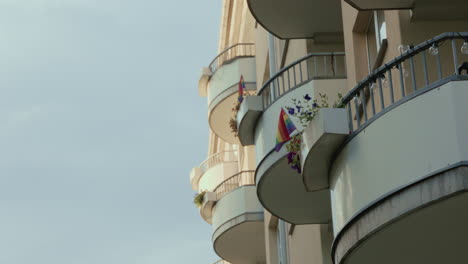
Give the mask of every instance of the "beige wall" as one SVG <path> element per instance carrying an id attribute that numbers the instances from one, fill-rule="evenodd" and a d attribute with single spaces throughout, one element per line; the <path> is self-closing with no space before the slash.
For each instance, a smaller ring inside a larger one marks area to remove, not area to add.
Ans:
<path id="1" fill-rule="evenodd" d="M 268 33 L 259 23 L 255 30 L 255 35 L 256 57 L 256 64 L 257 90 L 260 90 L 264 83 L 269 79 L 268 54 Z"/>
<path id="2" fill-rule="evenodd" d="M 290 234 L 288 237 L 288 244 L 290 264 L 307 264 L 311 263 L 318 264 L 332 264 L 331 254 L 330 250 L 333 236 L 329 225 L 298 225 L 294 227 L 292 233 L 291 230 L 292 226 L 289 225 Z"/>
<path id="3" fill-rule="evenodd" d="M 266 210 L 264 210 L 264 216 L 265 238 L 266 261 L 266 264 L 277 264 L 279 263 L 278 259 L 277 238 L 277 232 L 278 220 L 277 218 L 273 216 Z"/>
<path id="4" fill-rule="evenodd" d="M 224 0 L 223 3 L 219 38 L 218 45 L 218 51 L 220 52 L 229 47 L 236 44 L 241 43 L 254 43 L 254 31 L 255 20 L 251 14 L 248 8 L 246 1 L 242 0 Z"/>
<path id="5" fill-rule="evenodd" d="M 290 264 L 332 264 L 331 254 L 330 250 L 333 239 L 333 234 L 331 225 L 300 225 L 294 226 L 290 224 L 287 224 L 288 235 L 287 241 L 288 255 Z M 278 258 L 277 239 L 278 218 L 272 216 L 269 212 L 265 210 L 265 219 L 264 223 L 265 229 L 265 244 L 267 264 L 278 264 L 279 262 Z"/>
<path id="6" fill-rule="evenodd" d="M 278 57 L 277 62 L 279 63 L 284 60 L 284 63 L 281 68 L 286 66 L 295 61 L 307 55 L 307 41 L 303 39 L 299 39 L 297 40 L 290 40 L 288 46 L 287 50 L 283 50 L 280 57 Z"/>

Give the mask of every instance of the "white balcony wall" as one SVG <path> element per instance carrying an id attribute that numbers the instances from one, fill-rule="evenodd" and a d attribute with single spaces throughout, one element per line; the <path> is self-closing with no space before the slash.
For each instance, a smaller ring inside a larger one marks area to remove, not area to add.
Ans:
<path id="1" fill-rule="evenodd" d="M 235 217 L 243 215 L 249 213 L 263 213 L 263 208 L 259 202 L 256 193 L 255 186 L 245 186 L 236 189 L 228 194 L 218 201 L 214 209 L 213 222 L 213 231 L 217 230 L 219 227 Z"/>
<path id="2" fill-rule="evenodd" d="M 260 118 L 256 128 L 255 137 L 256 155 L 257 165 L 274 149 L 276 142 L 276 138 L 279 116 L 282 107 L 292 107 L 293 105 L 292 99 L 294 98 L 303 100 L 303 95 L 308 94 L 313 97 L 319 93 L 327 93 L 331 104 L 337 99 L 336 97 L 339 91 L 343 93 L 346 86 L 346 79 L 330 79 L 328 80 L 313 80 L 306 84 L 286 94 L 285 94 L 274 103 L 264 112 Z M 290 117 L 298 130 L 302 131 L 303 129 L 298 120 L 293 117 Z"/>
<path id="3" fill-rule="evenodd" d="M 212 191 L 221 183 L 225 180 L 239 172 L 239 166 L 237 161 L 233 162 L 227 162 L 221 163 L 209 169 L 204 173 L 200 179 L 199 184 L 199 190 L 204 191 Z"/>
<path id="4" fill-rule="evenodd" d="M 213 210 L 213 220 L 212 224 L 213 230 L 213 234 L 212 238 L 215 252 L 222 258 L 232 263 L 254 264 L 261 263 L 265 263 L 265 244 L 263 208 L 258 201 L 256 194 L 255 186 L 244 186 L 238 188 L 222 197 L 216 204 Z"/>
<path id="5" fill-rule="evenodd" d="M 208 119 L 210 127 L 214 133 L 225 141 L 232 144 L 237 144 L 239 143 L 238 139 L 232 131 L 229 124 L 230 118 L 234 115 L 232 109 L 237 101 L 238 95 L 238 84 L 242 75 L 246 84 L 246 90 L 255 90 L 255 58 L 251 57 L 247 57 L 243 58 L 237 58 L 230 62 L 218 68 L 210 80 L 208 86 L 208 102 L 209 110 Z"/>
<path id="6" fill-rule="evenodd" d="M 391 110 L 373 122 L 349 142 L 339 154 L 331 169 L 330 182 L 334 230 L 335 236 L 350 219 L 372 203 L 377 201 L 385 195 L 456 163 L 463 161 L 468 161 L 468 142 L 465 137 L 468 133 L 468 123 L 466 118 L 468 114 L 468 105 L 465 100 L 468 96 L 468 81 L 453 81 L 419 96 Z"/>
<path id="7" fill-rule="evenodd" d="M 237 85 L 239 81 L 242 74 L 245 82 L 255 82 L 256 78 L 255 73 L 255 58 L 251 57 L 248 58 L 238 58 L 229 63 L 224 65 L 217 69 L 211 78 L 208 85 L 208 105 L 210 105 L 212 101 L 227 89 L 235 85 L 235 92 L 237 92 Z M 225 95 L 229 96 L 230 94 Z"/>

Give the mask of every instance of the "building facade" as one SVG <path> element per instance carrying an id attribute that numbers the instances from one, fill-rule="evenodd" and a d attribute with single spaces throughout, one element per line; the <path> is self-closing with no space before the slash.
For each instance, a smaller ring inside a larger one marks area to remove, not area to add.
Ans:
<path id="1" fill-rule="evenodd" d="M 219 54 L 208 67 L 204 68 L 199 83 L 199 94 L 208 98 L 208 119 L 210 127 L 209 158 L 191 172 L 192 187 L 203 197 L 200 209 L 201 216 L 213 226 L 213 243 L 215 251 L 224 261 L 235 264 L 370 263 L 463 263 L 467 261 L 468 213 L 468 118 L 468 18 L 466 13 L 468 2 L 447 0 L 224 0 L 219 41 Z"/>

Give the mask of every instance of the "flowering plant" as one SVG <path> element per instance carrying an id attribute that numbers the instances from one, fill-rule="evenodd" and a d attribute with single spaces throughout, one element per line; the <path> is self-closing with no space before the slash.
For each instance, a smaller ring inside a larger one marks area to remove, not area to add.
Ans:
<path id="1" fill-rule="evenodd" d="M 294 107 L 285 107 L 288 111 L 289 115 L 296 117 L 299 121 L 302 126 L 305 127 L 310 123 L 319 112 L 320 108 L 329 108 L 330 106 L 328 102 L 329 100 L 327 95 L 319 93 L 319 98 L 314 100 L 307 94 L 303 95 L 303 100 L 292 99 Z M 300 154 L 299 153 L 301 149 L 301 134 L 298 134 L 289 141 L 286 146 L 288 152 L 287 156 L 288 162 L 291 166 L 291 168 L 301 174 Z M 342 102 L 342 94 L 338 92 L 338 100 L 333 104 L 332 108 L 342 108 L 345 106 Z"/>
<path id="2" fill-rule="evenodd" d="M 329 108 L 330 106 L 328 102 L 329 100 L 327 95 L 319 93 L 319 98 L 313 100 L 311 98 L 308 94 L 304 95 L 304 101 L 295 99 L 296 98 L 292 99 L 294 107 L 286 107 L 289 114 L 299 119 L 302 126 L 305 127 L 309 124 L 318 113 L 321 108 Z M 342 94 L 338 92 L 338 100 L 333 104 L 332 108 L 342 108 L 345 106 L 342 102 Z M 311 101 L 312 100 L 312 103 L 308 103 Z"/>

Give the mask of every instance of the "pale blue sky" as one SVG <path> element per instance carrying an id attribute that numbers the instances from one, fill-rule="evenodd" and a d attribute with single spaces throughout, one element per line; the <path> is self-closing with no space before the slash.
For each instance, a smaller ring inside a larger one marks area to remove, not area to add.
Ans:
<path id="1" fill-rule="evenodd" d="M 142 264 L 177 263 L 208 264 L 218 259 L 212 251 L 211 227 L 202 220 L 192 202 L 193 193 L 189 183 L 189 170 L 206 158 L 208 129 L 206 98 L 197 97 L 197 85 L 200 71 L 216 54 L 217 41 L 222 1 L 100 0 L 0 0 L 0 263 L 17 264 Z"/>

